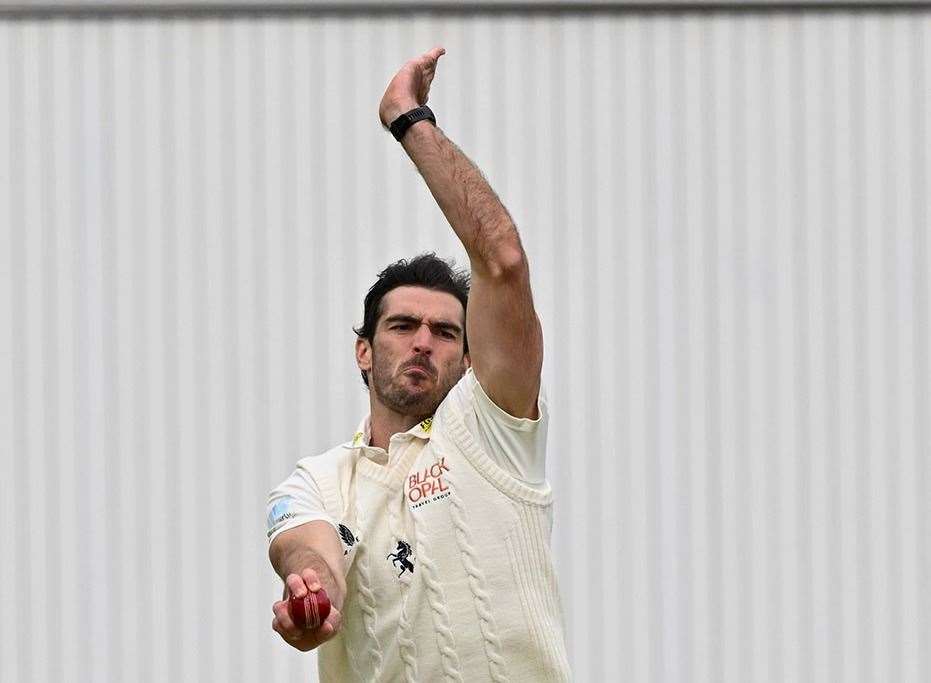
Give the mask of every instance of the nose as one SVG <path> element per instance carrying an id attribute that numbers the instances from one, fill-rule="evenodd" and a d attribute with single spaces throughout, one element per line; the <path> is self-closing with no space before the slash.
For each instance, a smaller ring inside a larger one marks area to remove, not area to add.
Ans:
<path id="1" fill-rule="evenodd" d="M 423 323 L 418 329 L 413 338 L 413 349 L 415 352 L 429 355 L 432 351 L 433 334 L 429 326 Z"/>

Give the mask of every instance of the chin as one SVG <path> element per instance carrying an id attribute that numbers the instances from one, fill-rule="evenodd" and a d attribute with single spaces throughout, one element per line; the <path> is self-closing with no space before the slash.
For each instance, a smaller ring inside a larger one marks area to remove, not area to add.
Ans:
<path id="1" fill-rule="evenodd" d="M 407 387 L 401 388 L 396 386 L 395 390 L 390 392 L 386 395 L 381 396 L 383 402 L 388 406 L 397 412 L 405 414 L 413 414 L 420 415 L 430 411 L 429 406 L 433 405 L 434 399 L 431 392 L 425 388 L 420 390 L 414 389 Z"/>
<path id="2" fill-rule="evenodd" d="M 418 405 L 416 406 L 434 404 L 435 398 L 432 391 L 430 391 L 425 389 L 421 391 L 413 391 L 408 393 L 407 401 L 411 406 Z"/>

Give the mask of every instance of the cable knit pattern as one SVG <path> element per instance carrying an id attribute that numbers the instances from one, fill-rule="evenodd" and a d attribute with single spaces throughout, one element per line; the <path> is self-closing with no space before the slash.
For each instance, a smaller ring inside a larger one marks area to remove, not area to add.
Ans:
<path id="1" fill-rule="evenodd" d="M 402 595 L 398 635 L 399 653 L 404 666 L 405 682 L 410 683 L 418 683 L 419 679 L 417 661 L 417 651 L 416 644 L 411 635 L 413 628 L 407 609 L 410 587 L 404 582 L 400 582 L 400 590 Z M 397 512 L 397 508 L 393 505 L 389 505 L 389 523 L 394 545 L 402 537 Z"/>
<path id="2" fill-rule="evenodd" d="M 399 620 L 399 630 L 398 639 L 400 655 L 404 665 L 405 680 L 408 683 L 418 683 L 419 679 L 417 664 L 417 655 L 416 644 L 410 637 L 413 628 L 407 611 L 408 591 L 405 589 Z"/>
<path id="3" fill-rule="evenodd" d="M 357 560 L 359 575 L 358 589 L 365 631 L 370 640 L 368 651 L 371 653 L 374 669 L 372 679 L 376 680 L 380 677 L 383 663 L 381 648 L 377 638 L 374 626 L 377 613 L 375 608 L 376 602 L 375 596 L 371 589 L 371 575 L 369 563 L 371 558 L 367 541 L 360 541 L 359 553 Z M 364 529 L 366 520 L 362 510 L 362 506 L 356 505 L 356 512 L 359 527 Z"/>
<path id="4" fill-rule="evenodd" d="M 518 594 L 539 653 L 547 663 L 548 675 L 542 680 L 558 682 L 568 680 L 568 663 L 559 625 L 562 621 L 561 608 L 554 576 L 548 569 L 548 523 L 540 510 L 524 506 L 519 512 L 521 520 L 520 532 L 507 536 L 506 541 L 512 565 L 515 569 L 516 584 L 515 589 Z M 553 636 L 558 633 L 559 639 Z"/>
<path id="5" fill-rule="evenodd" d="M 489 595 L 483 587 L 488 584 L 477 563 L 475 549 L 471 543 L 469 529 L 465 519 L 462 502 L 454 492 L 450 498 L 451 514 L 456 531 L 457 542 L 468 577 L 473 599 L 480 621 L 480 626 L 484 641 L 485 651 L 488 658 L 491 677 L 497 683 L 505 683 L 509 680 L 506 673 L 506 663 L 501 654 L 501 643 L 498 637 Z"/>
<path id="6" fill-rule="evenodd" d="M 418 562 L 424 570 L 423 579 L 428 591 L 428 599 L 433 615 L 434 626 L 438 641 L 444 674 L 447 680 L 462 681 L 459 658 L 455 650 L 455 643 L 452 631 L 450 627 L 450 619 L 442 586 L 437 575 L 437 569 L 428 555 L 423 543 L 417 543 Z"/>
<path id="7" fill-rule="evenodd" d="M 302 459 L 297 474 L 276 494 L 300 496 L 298 489 L 311 476 L 319 483 L 306 493 L 308 510 L 325 506 L 335 525 L 344 525 L 353 536 L 341 529 L 347 585 L 346 621 L 342 636 L 320 649 L 318 657 L 322 683 L 372 682 L 411 683 L 501 683 L 505 682 L 566 683 L 571 679 L 565 644 L 565 629 L 549 540 L 552 521 L 552 491 L 548 485 L 530 486 L 503 469 L 496 452 L 486 452 L 486 438 L 516 426 L 498 410 L 485 412 L 481 426 L 476 421 L 481 406 L 473 400 L 478 387 L 471 368 L 444 400 L 431 420 L 426 420 L 390 441 L 387 464 L 380 453 L 354 439 L 321 455 Z M 542 408 L 537 430 L 546 429 L 546 411 Z M 508 447 L 506 433 L 500 433 L 499 448 Z"/>

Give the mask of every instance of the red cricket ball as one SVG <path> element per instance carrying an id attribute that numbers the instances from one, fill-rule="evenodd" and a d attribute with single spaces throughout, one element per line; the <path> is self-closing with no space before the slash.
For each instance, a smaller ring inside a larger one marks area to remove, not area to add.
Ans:
<path id="1" fill-rule="evenodd" d="M 325 591 L 321 588 L 318 592 L 309 592 L 303 597 L 299 598 L 292 595 L 289 600 L 289 611 L 292 619 L 296 626 L 303 629 L 314 629 L 319 627 L 325 620 L 330 613 L 331 603 Z"/>

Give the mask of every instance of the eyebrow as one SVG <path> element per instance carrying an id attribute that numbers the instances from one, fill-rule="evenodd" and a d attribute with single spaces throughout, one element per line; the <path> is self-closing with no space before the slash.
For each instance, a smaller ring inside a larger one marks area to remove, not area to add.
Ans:
<path id="1" fill-rule="evenodd" d="M 416 324 L 423 324 L 423 318 L 411 315 L 399 314 L 395 314 L 385 318 L 384 322 L 386 325 L 395 322 L 404 322 Z M 462 330 L 460 326 L 452 322 L 444 320 L 438 320 L 430 325 L 430 327 L 451 330 L 461 335 Z"/>

